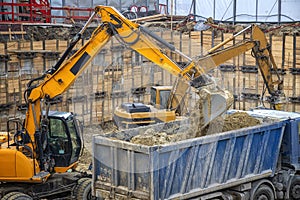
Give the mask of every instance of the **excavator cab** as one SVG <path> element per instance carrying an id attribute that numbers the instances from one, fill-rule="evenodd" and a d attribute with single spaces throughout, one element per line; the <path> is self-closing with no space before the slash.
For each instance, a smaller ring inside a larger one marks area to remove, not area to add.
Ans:
<path id="1" fill-rule="evenodd" d="M 151 105 L 158 109 L 166 109 L 167 107 L 168 100 L 172 89 L 172 86 L 152 86 L 150 90 L 150 105 Z"/>
<path id="2" fill-rule="evenodd" d="M 53 159 L 55 164 L 54 168 L 56 172 L 59 172 L 65 168 L 71 166 L 77 162 L 80 155 L 82 144 L 80 136 L 80 130 L 78 122 L 75 117 L 72 113 L 65 112 L 51 111 L 49 114 L 49 126 L 47 138 L 49 147 L 49 151 Z"/>
<path id="3" fill-rule="evenodd" d="M 120 128 L 131 128 L 146 125 L 148 125 L 160 122 L 166 122 L 175 120 L 176 116 L 175 110 L 168 109 L 168 103 L 172 89 L 172 86 L 152 86 L 150 89 L 150 103 L 147 105 L 143 103 L 123 103 L 115 109 L 113 119 L 114 123 Z"/>

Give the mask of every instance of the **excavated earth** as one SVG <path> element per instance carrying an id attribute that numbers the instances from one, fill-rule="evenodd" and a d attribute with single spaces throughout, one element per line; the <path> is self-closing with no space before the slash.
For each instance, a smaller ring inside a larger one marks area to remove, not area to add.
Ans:
<path id="1" fill-rule="evenodd" d="M 259 120 L 252 117 L 244 112 L 237 112 L 230 115 L 224 116 L 219 116 L 207 124 L 205 124 L 203 114 L 203 103 L 207 98 L 206 93 L 199 93 L 199 99 L 196 103 L 193 110 L 191 111 L 189 119 L 189 123 L 176 127 L 172 127 L 172 130 L 164 130 L 161 132 L 156 132 L 151 128 L 150 128 L 142 134 L 135 136 L 131 139 L 131 142 L 137 144 L 141 144 L 149 146 L 157 145 L 189 139 L 217 133 L 229 131 L 256 125 L 260 124 Z"/>
<path id="2" fill-rule="evenodd" d="M 195 120 L 191 123 L 189 127 L 182 127 L 180 132 L 177 129 L 176 134 L 168 134 L 169 130 L 165 130 L 164 132 L 154 132 L 154 130 L 150 128 L 144 134 L 138 135 L 132 138 L 130 142 L 137 144 L 141 144 L 149 146 L 158 145 L 169 143 L 202 136 L 207 135 L 234 130 L 247 127 L 258 125 L 261 123 L 259 120 L 254 118 L 246 113 L 242 112 L 236 112 L 236 113 L 223 117 L 221 116 L 212 121 L 206 126 L 204 128 L 198 126 L 194 124 Z"/>

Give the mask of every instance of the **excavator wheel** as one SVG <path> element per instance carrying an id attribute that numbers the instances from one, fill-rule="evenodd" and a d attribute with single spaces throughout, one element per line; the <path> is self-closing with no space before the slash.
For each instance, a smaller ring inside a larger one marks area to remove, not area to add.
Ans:
<path id="1" fill-rule="evenodd" d="M 25 194 L 21 192 L 11 192 L 9 193 L 4 196 L 3 197 L 1 200 L 32 200 L 32 198 L 26 194 Z"/>
<path id="2" fill-rule="evenodd" d="M 80 200 L 90 200 L 92 199 L 91 188 L 91 184 L 92 180 L 89 178 L 81 178 L 80 180 L 79 178 L 77 185 L 73 191 L 73 195 L 75 198 L 73 199 Z"/>

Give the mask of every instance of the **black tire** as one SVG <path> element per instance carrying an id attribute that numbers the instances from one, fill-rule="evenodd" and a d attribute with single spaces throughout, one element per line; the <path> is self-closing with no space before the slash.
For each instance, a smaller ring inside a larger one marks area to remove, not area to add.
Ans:
<path id="1" fill-rule="evenodd" d="M 72 191 L 73 198 L 74 197 L 78 196 L 77 195 L 79 186 L 85 181 L 90 179 L 88 178 L 80 178 L 77 182 L 77 183 L 75 187 Z"/>
<path id="2" fill-rule="evenodd" d="M 274 193 L 272 188 L 267 185 L 263 184 L 261 185 L 260 185 L 254 193 L 251 199 L 252 200 L 275 200 L 275 198 Z"/>
<path id="3" fill-rule="evenodd" d="M 298 176 L 296 177 L 294 177 L 291 184 L 289 192 L 289 197 L 291 198 L 288 198 L 292 200 L 296 200 L 300 199 L 300 177 Z"/>
<path id="4" fill-rule="evenodd" d="M 11 192 L 7 194 L 0 200 L 32 200 L 32 198 L 28 195 L 21 192 Z"/>
<path id="5" fill-rule="evenodd" d="M 80 180 L 79 178 L 77 185 L 74 190 L 73 193 L 74 196 L 76 200 L 90 200 L 92 199 L 91 186 L 92 180 L 89 178 L 81 178 Z"/>

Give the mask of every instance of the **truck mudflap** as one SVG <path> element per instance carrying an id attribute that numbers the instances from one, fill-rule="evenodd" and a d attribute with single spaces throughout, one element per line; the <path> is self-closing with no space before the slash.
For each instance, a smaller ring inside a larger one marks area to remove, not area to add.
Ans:
<path id="1" fill-rule="evenodd" d="M 177 122 L 172 122 L 167 124 L 158 124 L 150 126 L 125 130 L 103 136 L 97 135 L 93 137 L 93 171 L 93 176 L 94 195 L 101 197 L 106 194 L 111 198 L 115 198 L 121 196 L 142 199 L 188 199 L 193 197 L 228 188 L 274 175 L 275 170 L 286 121 L 279 121 L 248 128 L 205 136 L 157 146 L 148 146 L 135 144 L 128 142 L 130 138 L 143 132 L 150 127 L 157 131 L 174 126 Z"/>

